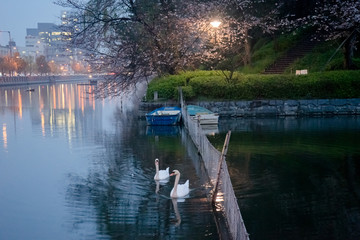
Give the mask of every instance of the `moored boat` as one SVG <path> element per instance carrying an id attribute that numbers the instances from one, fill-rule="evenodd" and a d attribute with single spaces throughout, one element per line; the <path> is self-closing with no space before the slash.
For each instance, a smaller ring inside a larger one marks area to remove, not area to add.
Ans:
<path id="1" fill-rule="evenodd" d="M 178 107 L 161 107 L 151 112 L 146 114 L 146 120 L 148 125 L 176 125 L 180 123 L 181 117 L 181 109 Z"/>
<path id="2" fill-rule="evenodd" d="M 187 111 L 190 116 L 192 116 L 195 120 L 199 121 L 200 125 L 214 124 L 218 124 L 219 115 L 203 107 L 195 105 L 188 105 L 187 107 Z"/>

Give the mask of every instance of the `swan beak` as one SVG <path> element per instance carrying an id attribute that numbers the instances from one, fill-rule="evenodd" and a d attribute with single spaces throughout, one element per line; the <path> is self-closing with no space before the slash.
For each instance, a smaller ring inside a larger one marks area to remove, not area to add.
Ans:
<path id="1" fill-rule="evenodd" d="M 176 173 L 172 173 L 168 176 L 174 176 L 175 174 Z"/>

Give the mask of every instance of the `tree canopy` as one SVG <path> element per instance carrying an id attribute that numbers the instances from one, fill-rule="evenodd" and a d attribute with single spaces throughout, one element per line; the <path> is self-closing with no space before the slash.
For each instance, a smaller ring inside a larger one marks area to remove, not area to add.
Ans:
<path id="1" fill-rule="evenodd" d="M 84 49 L 94 72 L 106 72 L 111 73 L 112 78 L 110 82 L 113 86 L 123 89 L 135 84 L 142 79 L 146 79 L 150 77 L 176 73 L 183 70 L 198 68 L 202 66 L 224 68 L 233 71 L 240 65 L 245 65 L 251 63 L 251 43 L 259 36 L 271 36 L 278 33 L 302 27 L 314 27 L 317 31 L 317 36 L 322 36 L 326 39 L 347 38 L 349 34 L 353 34 L 348 43 L 348 56 L 353 50 L 360 19 L 360 3 L 356 0 L 333 0 L 303 1 L 287 0 L 278 1 L 272 0 L 259 0 L 253 1 L 241 0 L 103 0 L 59 0 L 58 4 L 68 8 L 72 9 L 63 30 L 71 33 L 69 42 L 79 48 Z M 314 6 L 304 11 L 294 7 L 299 1 Z M 214 20 L 218 20 L 222 23 L 220 28 L 212 28 L 210 22 Z M 120 92 L 116 90 L 112 95 Z"/>

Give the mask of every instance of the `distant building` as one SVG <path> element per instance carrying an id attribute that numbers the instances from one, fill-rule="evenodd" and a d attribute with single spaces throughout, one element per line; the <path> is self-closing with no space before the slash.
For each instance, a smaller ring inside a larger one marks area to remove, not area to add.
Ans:
<path id="1" fill-rule="evenodd" d="M 13 53 L 17 51 L 16 43 L 14 41 L 10 41 L 8 45 L 5 46 L 1 46 L 0 44 L 0 57 L 9 56 L 13 54 Z M 9 46 L 11 46 L 11 50 L 10 48 Z"/>
<path id="2" fill-rule="evenodd" d="M 66 73 L 71 73 L 71 66 L 73 62 L 77 58 L 73 56 L 74 52 L 76 53 L 77 51 L 70 49 L 66 46 L 66 42 L 63 40 L 62 36 L 66 35 L 66 33 L 62 32 L 59 26 L 55 24 L 51 23 L 38 23 L 36 28 L 27 28 L 26 31 L 27 34 L 25 38 L 25 47 L 20 49 L 20 55 L 29 58 L 32 58 L 34 62 L 37 57 L 43 55 L 48 62 L 52 62 L 62 67 L 60 69 L 66 69 Z"/>
<path id="3" fill-rule="evenodd" d="M 69 33 L 62 31 L 61 27 L 68 24 L 68 12 L 64 11 L 61 14 L 61 25 L 57 25 L 52 23 L 38 23 L 36 28 L 26 28 L 25 46 L 18 49 L 21 56 L 28 59 L 30 58 L 34 63 L 37 57 L 42 55 L 45 56 L 46 60 L 58 66 L 64 74 L 72 73 L 73 71 L 72 66 L 86 66 L 82 52 L 78 49 L 67 46 L 67 41 L 64 37 L 69 35 Z"/>
<path id="4" fill-rule="evenodd" d="M 10 53 L 9 46 L 1 46 L 0 44 L 0 57 L 6 56 L 11 54 Z"/>
<path id="5" fill-rule="evenodd" d="M 35 60 L 37 56 L 44 55 L 45 57 L 45 45 L 38 36 L 28 35 L 25 38 L 25 43 L 26 43 L 25 47 L 23 47 L 19 48 L 20 55 L 23 56 L 31 57 Z"/>
<path id="6" fill-rule="evenodd" d="M 23 54 L 37 58 L 37 56 L 44 55 L 48 61 L 54 60 L 55 61 L 58 54 L 64 47 L 64 43 L 60 40 L 61 32 L 58 26 L 52 23 L 38 23 L 36 28 L 27 28 L 26 31 L 27 34 L 25 40 L 25 48 Z M 57 60 L 61 61 L 60 59 Z"/>

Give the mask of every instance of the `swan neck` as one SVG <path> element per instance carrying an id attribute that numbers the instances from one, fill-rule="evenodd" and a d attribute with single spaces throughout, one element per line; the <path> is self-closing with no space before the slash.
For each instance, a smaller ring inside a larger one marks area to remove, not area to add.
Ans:
<path id="1" fill-rule="evenodd" d="M 174 190 L 173 195 L 177 196 L 177 188 L 180 177 L 180 173 L 178 174 L 176 174 L 176 176 L 174 186 Z"/>
<path id="2" fill-rule="evenodd" d="M 156 174 L 159 174 L 159 164 L 155 164 L 156 168 Z"/>

